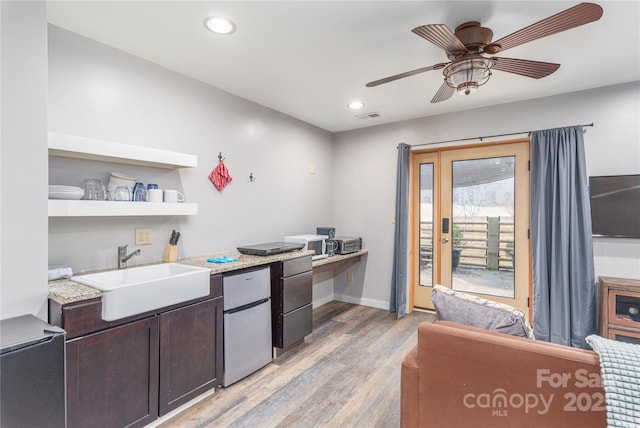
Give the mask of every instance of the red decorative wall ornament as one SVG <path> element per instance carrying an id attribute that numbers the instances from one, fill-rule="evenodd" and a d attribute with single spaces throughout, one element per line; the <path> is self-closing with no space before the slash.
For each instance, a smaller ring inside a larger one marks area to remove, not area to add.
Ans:
<path id="1" fill-rule="evenodd" d="M 232 180 L 232 178 L 228 170 L 223 161 L 222 155 L 218 154 L 219 162 L 217 166 L 213 169 L 209 175 L 209 178 L 218 191 L 222 191 Z"/>

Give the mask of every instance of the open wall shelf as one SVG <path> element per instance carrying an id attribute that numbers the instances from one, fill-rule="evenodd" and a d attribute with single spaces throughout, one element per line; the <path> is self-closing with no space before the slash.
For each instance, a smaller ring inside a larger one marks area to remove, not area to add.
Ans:
<path id="1" fill-rule="evenodd" d="M 81 160 L 90 160 L 151 167 L 172 169 L 197 167 L 197 156 L 183 153 L 156 149 L 65 134 L 50 131 L 48 137 L 49 156 L 55 156 L 73 158 Z M 140 202 L 70 200 L 51 199 L 48 202 L 48 217 L 120 216 L 161 216 L 184 215 L 197 215 L 199 206 L 195 203 L 162 203 Z"/>
<path id="2" fill-rule="evenodd" d="M 178 152 L 169 151 L 102 140 L 59 133 L 49 131 L 48 138 L 49 155 L 89 160 L 94 160 L 124 164 L 138 165 L 171 169 L 197 167 L 197 156 Z"/>
<path id="3" fill-rule="evenodd" d="M 198 205 L 194 203 L 163 203 L 141 202 L 103 201 L 69 200 L 56 200 L 52 199 L 48 201 L 48 213 L 49 217 L 73 217 L 96 216 L 132 216 L 183 215 L 197 215 L 198 211 Z"/>

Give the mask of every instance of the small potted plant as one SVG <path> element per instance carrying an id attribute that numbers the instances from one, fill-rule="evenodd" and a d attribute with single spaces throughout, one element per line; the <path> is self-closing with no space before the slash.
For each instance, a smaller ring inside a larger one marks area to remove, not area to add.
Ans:
<path id="1" fill-rule="evenodd" d="M 506 244 L 506 253 L 511 259 L 512 265 L 515 270 L 515 258 L 514 243 L 512 242 L 510 242 Z"/>
<path id="2" fill-rule="evenodd" d="M 451 241 L 452 245 L 452 269 L 454 270 L 458 267 L 460 260 L 462 250 L 462 246 L 464 246 L 466 242 L 462 239 L 463 237 L 463 232 L 455 222 L 453 225 L 452 237 Z"/>

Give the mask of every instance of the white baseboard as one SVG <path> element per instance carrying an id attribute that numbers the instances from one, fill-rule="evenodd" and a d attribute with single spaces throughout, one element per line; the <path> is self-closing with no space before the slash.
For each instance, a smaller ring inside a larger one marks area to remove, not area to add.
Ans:
<path id="1" fill-rule="evenodd" d="M 146 425 L 144 428 L 155 428 L 182 412 L 193 406 L 208 397 L 212 395 L 217 391 L 213 388 L 208 391 L 198 396 L 168 413 Z"/>
<path id="2" fill-rule="evenodd" d="M 333 295 L 325 296 L 321 299 L 313 300 L 312 304 L 312 308 L 314 309 L 325 304 L 330 302 L 334 300 L 336 300 L 334 295 L 332 294 Z"/>
<path id="3" fill-rule="evenodd" d="M 390 303 L 387 301 L 382 301 L 371 299 L 360 298 L 351 296 L 343 295 L 334 295 L 332 300 L 336 300 L 348 303 L 356 304 L 366 306 L 372 307 L 380 309 L 389 310 Z"/>

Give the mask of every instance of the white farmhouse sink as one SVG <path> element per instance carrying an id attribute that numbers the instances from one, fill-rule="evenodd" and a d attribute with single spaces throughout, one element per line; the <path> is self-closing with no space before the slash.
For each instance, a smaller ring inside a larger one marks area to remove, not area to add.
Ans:
<path id="1" fill-rule="evenodd" d="M 71 277 L 73 281 L 93 287 L 103 291 L 102 304 L 102 318 L 107 321 L 111 321 L 208 295 L 210 290 L 209 283 L 210 269 L 174 263 L 170 263 L 123 269 Z"/>

